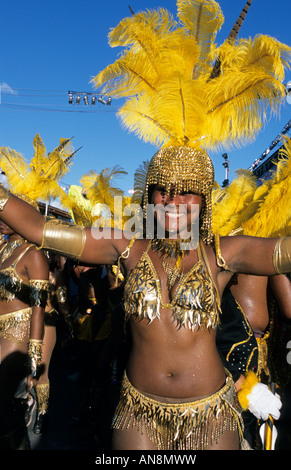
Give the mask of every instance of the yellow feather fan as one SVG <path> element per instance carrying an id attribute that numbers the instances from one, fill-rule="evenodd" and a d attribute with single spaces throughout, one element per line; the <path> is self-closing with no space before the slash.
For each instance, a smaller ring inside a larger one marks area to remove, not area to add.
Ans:
<path id="1" fill-rule="evenodd" d="M 285 146 L 280 151 L 280 158 L 277 164 L 277 168 L 269 182 L 269 189 L 254 216 L 241 225 L 245 235 L 250 235 L 262 237 L 291 236 L 291 213 L 290 209 L 291 189 L 290 179 L 291 177 L 291 139 L 285 135 Z"/>
<path id="2" fill-rule="evenodd" d="M 172 145 L 185 145 L 195 147 L 201 147 L 206 150 L 240 144 L 252 140 L 260 129 L 269 109 L 276 112 L 285 98 L 285 88 L 282 83 L 284 76 L 284 68 L 289 66 L 291 58 L 291 48 L 270 37 L 261 35 L 253 39 L 235 41 L 226 40 L 224 44 L 217 47 L 214 42 L 218 31 L 223 23 L 223 16 L 217 2 L 213 0 L 177 0 L 177 21 L 164 9 L 141 12 L 123 20 L 109 35 L 109 43 L 112 47 L 121 46 L 123 50 L 119 59 L 99 73 L 92 81 L 97 88 L 101 88 L 101 93 L 109 93 L 113 96 L 128 98 L 117 112 L 124 126 L 143 140 L 159 146 Z M 220 67 L 218 76 L 210 74 L 215 59 L 219 59 Z"/>

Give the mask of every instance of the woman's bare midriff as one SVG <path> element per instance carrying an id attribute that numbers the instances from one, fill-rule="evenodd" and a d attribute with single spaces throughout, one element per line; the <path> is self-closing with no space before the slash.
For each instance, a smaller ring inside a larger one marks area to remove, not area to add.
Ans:
<path id="1" fill-rule="evenodd" d="M 225 371 L 216 348 L 214 332 L 204 329 L 192 331 L 183 327 L 178 330 L 171 317 L 169 312 L 164 311 L 160 322 L 157 318 L 150 324 L 145 320 L 138 322 L 131 320 L 132 340 L 132 346 L 131 353 L 127 367 L 127 375 L 133 386 L 146 394 L 176 399 L 198 399 L 216 392 L 225 384 Z"/>

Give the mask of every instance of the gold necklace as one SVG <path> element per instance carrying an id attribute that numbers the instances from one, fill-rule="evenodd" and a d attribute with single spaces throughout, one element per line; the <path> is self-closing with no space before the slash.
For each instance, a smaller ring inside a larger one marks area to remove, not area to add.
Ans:
<path id="1" fill-rule="evenodd" d="M 162 259 L 162 267 L 166 275 L 167 279 L 167 283 L 169 291 L 171 290 L 177 279 L 182 279 L 183 275 L 183 259 L 185 254 L 189 253 L 189 250 L 181 250 L 181 243 L 186 241 L 185 240 L 159 239 L 152 239 L 151 244 L 152 250 L 161 253 Z"/>
<path id="2" fill-rule="evenodd" d="M 24 240 L 25 239 L 20 239 L 10 242 L 6 242 L 6 244 L 1 254 L 1 260 L 2 264 L 7 258 L 9 258 L 16 249 L 23 244 Z"/>
<path id="3" fill-rule="evenodd" d="M 173 260 L 167 256 L 165 254 L 162 259 L 162 267 L 166 275 L 167 279 L 167 284 L 169 291 L 171 290 L 175 283 L 177 279 L 182 279 L 183 275 L 182 269 L 183 267 L 183 258 L 179 256 L 175 261 L 175 264 L 173 264 Z"/>

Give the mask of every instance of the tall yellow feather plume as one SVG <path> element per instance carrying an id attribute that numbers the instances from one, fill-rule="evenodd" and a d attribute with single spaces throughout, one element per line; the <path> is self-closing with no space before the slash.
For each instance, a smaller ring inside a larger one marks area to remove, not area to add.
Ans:
<path id="1" fill-rule="evenodd" d="M 243 225 L 244 234 L 263 237 L 291 236 L 291 213 L 290 209 L 291 189 L 291 139 L 285 135 L 285 148 L 280 151 L 280 158 L 277 164 L 277 168 L 269 182 L 269 189 L 267 193 L 254 216 L 247 221 Z"/>
<path id="2" fill-rule="evenodd" d="M 268 111 L 276 112 L 285 99 L 285 88 L 282 83 L 284 76 L 284 69 L 289 66 L 291 59 L 291 48 L 267 36 L 260 35 L 253 39 L 234 41 L 227 40 L 220 47 L 214 44 L 215 37 L 223 22 L 223 16 L 217 2 L 213 0 L 178 0 L 177 5 L 178 22 L 164 9 L 142 12 L 125 19 L 109 33 L 109 44 L 113 47 L 119 46 L 123 48 L 120 58 L 100 72 L 92 81 L 97 88 L 101 88 L 101 93 L 109 93 L 114 96 L 128 98 L 117 112 L 124 126 L 143 140 L 159 146 L 170 145 L 184 145 L 203 148 L 207 150 L 224 146 L 238 145 L 252 140 L 260 129 Z M 219 57 L 220 67 L 218 76 L 211 74 L 211 64 Z"/>
<path id="3" fill-rule="evenodd" d="M 215 2 L 207 0 L 198 0 L 194 1 L 188 0 L 177 0 L 177 15 L 184 27 L 197 42 L 200 50 L 199 62 L 193 67 L 192 78 L 196 78 L 199 74 L 200 70 L 204 68 L 204 73 L 207 68 L 210 74 L 212 64 L 211 60 L 213 47 L 217 32 L 219 31 L 224 22 L 224 18 L 219 4 Z"/>

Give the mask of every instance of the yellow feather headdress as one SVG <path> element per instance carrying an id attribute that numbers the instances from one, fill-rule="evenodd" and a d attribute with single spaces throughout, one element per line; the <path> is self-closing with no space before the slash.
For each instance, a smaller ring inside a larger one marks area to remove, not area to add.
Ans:
<path id="1" fill-rule="evenodd" d="M 186 168 L 197 166 L 198 161 L 202 161 L 201 170 L 206 170 L 208 180 L 207 187 L 203 186 L 188 173 L 188 179 L 194 181 L 190 189 L 204 196 L 206 209 L 203 217 L 204 239 L 208 244 L 211 240 L 211 192 L 215 177 L 208 177 L 208 169 L 212 164 L 206 153 L 211 149 L 230 147 L 253 140 L 264 122 L 267 110 L 276 112 L 285 99 L 284 69 L 289 66 L 291 58 L 291 48 L 268 36 L 260 35 L 252 39 L 235 40 L 238 30 L 233 29 L 226 41 L 220 47 L 215 44 L 216 35 L 225 20 L 219 5 L 215 0 L 177 0 L 177 20 L 165 9 L 148 10 L 124 19 L 109 34 L 109 44 L 113 47 L 122 47 L 123 51 L 118 59 L 95 76 L 92 81 L 102 92 L 118 98 L 127 98 L 117 113 L 124 126 L 146 142 L 157 145 L 160 149 L 150 163 L 147 178 L 154 184 L 159 183 L 154 176 L 162 158 L 167 169 L 168 185 L 175 185 L 179 179 L 180 187 L 185 180 Z M 200 175 L 200 182 L 206 179 L 204 173 Z M 190 188 L 188 181 L 185 189 Z"/>
<path id="2" fill-rule="evenodd" d="M 116 97 L 130 97 L 119 110 L 118 114 L 126 128 L 137 133 L 142 140 L 158 145 L 188 145 L 208 149 L 223 145 L 233 145 L 243 141 L 253 139 L 260 128 L 265 115 L 266 107 L 276 111 L 285 98 L 285 88 L 282 82 L 284 78 L 284 67 L 288 66 L 291 58 L 291 48 L 268 36 L 260 35 L 253 39 L 243 39 L 236 42 L 227 40 L 220 46 L 216 46 L 214 42 L 216 35 L 224 20 L 219 4 L 213 0 L 177 0 L 177 20 L 168 12 L 162 8 L 135 14 L 131 17 L 123 19 L 117 27 L 109 33 L 109 43 L 112 47 L 123 46 L 122 56 L 92 79 L 95 87 L 102 87 L 102 93 L 109 93 Z M 220 71 L 218 76 L 210 79 L 213 62 L 219 57 Z"/>
<path id="3" fill-rule="evenodd" d="M 114 223 L 116 228 L 122 228 L 122 218 L 123 208 L 125 204 L 129 203 L 128 198 L 121 197 L 122 206 L 120 209 L 120 214 L 118 214 L 118 207 L 115 203 L 115 196 L 123 196 L 124 192 L 113 183 L 115 178 L 128 173 L 117 165 L 113 169 L 105 168 L 98 173 L 92 170 L 80 178 L 81 186 L 71 186 L 68 193 L 68 198 L 63 201 L 63 205 L 71 211 L 72 218 L 78 225 L 87 226 L 93 226 L 96 220 L 101 223 L 100 217 L 101 217 L 103 226 L 112 226 L 113 222 L 111 217 L 114 213 Z M 105 214 L 104 211 L 105 206 L 107 210 Z"/>
<path id="4" fill-rule="evenodd" d="M 71 144 L 71 139 L 60 139 L 60 144 L 51 153 L 47 153 L 43 141 L 37 133 L 33 141 L 34 151 L 34 155 L 29 164 L 21 154 L 16 151 L 6 147 L 0 147 L 0 166 L 6 174 L 11 191 L 15 193 L 26 195 L 35 201 L 40 200 L 48 201 L 51 197 L 53 199 L 58 198 L 63 199 L 67 196 L 65 192 L 59 184 L 60 179 L 67 173 L 69 169 L 76 151 L 73 151 Z"/>
<path id="5" fill-rule="evenodd" d="M 91 211 L 92 207 L 91 203 L 86 196 L 82 187 L 78 185 L 70 185 L 68 192 L 68 197 L 63 203 L 64 207 L 69 209 L 72 218 L 75 224 L 81 226 L 92 226 L 93 222 Z"/>

